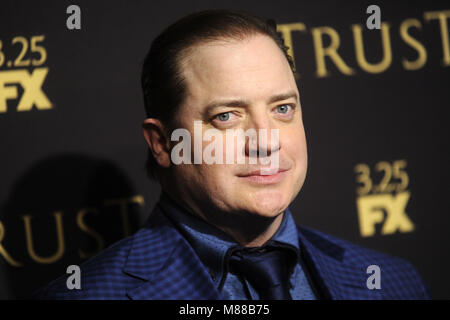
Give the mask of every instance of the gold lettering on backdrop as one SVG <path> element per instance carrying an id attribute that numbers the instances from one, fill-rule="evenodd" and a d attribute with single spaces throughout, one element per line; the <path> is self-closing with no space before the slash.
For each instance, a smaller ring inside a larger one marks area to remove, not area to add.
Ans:
<path id="1" fill-rule="evenodd" d="M 322 27 L 312 28 L 313 41 L 315 50 L 316 62 L 317 66 L 316 75 L 319 77 L 325 77 L 329 75 L 328 70 L 327 72 L 325 61 L 325 57 L 327 56 L 333 61 L 336 66 L 343 74 L 347 75 L 351 75 L 355 74 L 354 70 L 349 67 L 338 54 L 337 51 L 340 45 L 340 38 L 338 32 L 332 28 L 324 26 Z M 327 35 L 331 41 L 329 46 L 325 48 L 324 47 L 322 39 L 322 35 Z"/>
<path id="2" fill-rule="evenodd" d="M 390 194 L 368 195 L 357 198 L 357 206 L 360 224 L 360 232 L 363 237 L 372 236 L 375 234 L 375 225 L 384 222 L 381 232 L 382 235 L 392 234 L 396 232 L 397 230 L 401 232 L 409 232 L 414 230 L 414 226 L 405 211 L 406 206 L 410 197 L 410 192 L 406 191 L 395 195 Z M 384 210 L 387 215 L 385 219 L 384 215 Z"/>
<path id="3" fill-rule="evenodd" d="M 53 213 L 56 228 L 57 246 L 55 254 L 45 257 L 39 256 L 36 252 L 35 245 L 40 239 L 44 238 L 42 235 L 42 230 L 35 231 L 33 235 L 32 222 L 32 214 L 22 215 L 25 237 L 26 250 L 29 256 L 33 261 L 43 264 L 49 264 L 54 263 L 63 258 L 66 249 L 65 242 L 63 220 L 63 214 L 60 210 Z M 82 259 L 89 258 L 105 248 L 105 241 L 102 235 L 86 223 L 86 216 L 89 214 L 96 215 L 100 213 L 100 209 L 96 207 L 86 207 L 77 209 L 74 222 L 81 231 L 94 239 L 97 245 L 93 252 L 85 252 L 81 249 L 77 250 Z M 142 195 L 129 196 L 131 197 L 122 198 L 108 199 L 104 201 L 106 205 L 111 206 L 117 205 L 120 212 L 120 221 L 114 221 L 115 224 L 122 222 L 123 230 L 125 236 L 131 234 L 131 227 L 129 217 L 129 205 L 132 204 L 144 205 L 144 199 Z M 22 263 L 12 258 L 2 242 L 5 237 L 5 227 L 0 220 L 0 261 L 2 257 L 9 265 L 16 267 L 23 267 Z M 45 228 L 44 232 L 46 237 L 48 228 Z M 111 223 L 110 219 L 105 223 Z"/>
<path id="4" fill-rule="evenodd" d="M 450 16 L 450 10 L 444 10 L 442 11 L 430 11 L 424 13 L 424 19 L 428 21 L 435 20 L 439 19 L 442 46 L 443 54 L 443 66 L 450 66 L 450 51 L 449 36 L 447 20 Z"/>
<path id="5" fill-rule="evenodd" d="M 390 37 L 389 32 L 389 25 L 385 22 L 381 22 L 381 35 L 383 51 L 383 58 L 380 62 L 372 64 L 367 61 L 365 56 L 364 49 L 364 45 L 363 41 L 362 32 L 363 27 L 359 24 L 352 25 L 352 28 L 354 39 L 356 58 L 358 65 L 365 71 L 369 73 L 379 73 L 383 72 L 388 69 L 392 62 L 392 53 Z M 374 32 L 373 30 L 368 32 Z"/>
<path id="6" fill-rule="evenodd" d="M 6 68 L 11 70 L 0 71 L 0 113 L 7 113 L 7 100 L 18 100 L 18 86 L 23 87 L 23 95 L 20 100 L 17 107 L 16 111 L 30 111 L 34 105 L 37 110 L 43 110 L 52 109 L 52 105 L 42 88 L 44 82 L 49 71 L 48 67 L 40 67 L 47 61 L 47 52 L 43 43 L 45 40 L 45 35 L 38 35 L 29 37 L 17 36 L 13 38 L 9 44 L 0 39 L 0 68 Z M 17 47 L 12 51 L 8 52 L 11 47 Z M 23 69 L 32 66 L 33 70 Z M 21 68 L 16 70 L 10 69 Z M 14 53 L 18 53 L 16 57 Z"/>
<path id="7" fill-rule="evenodd" d="M 131 235 L 131 231 L 130 224 L 128 216 L 128 204 L 136 203 L 142 206 L 144 205 L 144 199 L 141 195 L 137 195 L 135 196 L 126 198 L 110 199 L 104 201 L 104 205 L 107 206 L 115 206 L 115 205 L 119 206 L 123 225 L 124 236 L 126 236 Z"/>
<path id="8" fill-rule="evenodd" d="M 419 20 L 413 18 L 404 20 L 400 26 L 399 32 L 402 39 L 406 43 L 417 51 L 418 56 L 415 61 L 410 61 L 405 58 L 402 59 L 402 64 L 405 70 L 417 70 L 423 67 L 427 61 L 427 52 L 424 46 L 416 39 L 411 36 L 407 31 L 412 27 L 419 29 L 423 28 Z"/>
<path id="9" fill-rule="evenodd" d="M 5 235 L 5 230 L 3 225 L 1 221 L 0 222 L 0 255 L 11 265 L 15 267 L 22 267 L 23 265 L 19 262 L 13 259 L 9 253 L 6 250 L 1 243 L 2 242 Z"/>
<path id="10" fill-rule="evenodd" d="M 405 160 L 396 160 L 391 163 L 387 161 L 381 161 L 375 164 L 375 171 L 382 174 L 381 180 L 377 183 L 374 182 L 371 176 L 370 166 L 366 164 L 359 164 L 355 165 L 356 181 L 359 185 L 356 190 L 358 195 L 356 201 L 361 236 L 365 237 L 374 236 L 376 232 L 375 225 L 382 224 L 381 234 L 384 235 L 394 233 L 398 231 L 403 232 L 410 232 L 414 230 L 414 225 L 406 213 L 406 207 L 410 197 L 410 192 L 406 190 L 409 184 L 409 177 L 406 171 L 407 164 Z"/>
<path id="11" fill-rule="evenodd" d="M 364 164 L 359 164 L 355 166 L 355 173 L 359 173 L 358 174 L 356 178 L 357 183 L 360 183 L 364 186 L 357 187 L 357 193 L 360 195 L 368 194 L 372 189 L 372 185 L 373 185 L 372 181 L 370 177 L 370 168 L 368 165 Z"/>
<path id="12" fill-rule="evenodd" d="M 55 212 L 54 215 L 56 223 L 57 239 L 57 248 L 56 252 L 52 255 L 47 257 L 41 257 L 37 255 L 34 249 L 33 241 L 33 237 L 31 223 L 31 215 L 25 215 L 22 217 L 24 221 L 25 229 L 26 240 L 27 250 L 31 258 L 37 262 L 43 264 L 50 264 L 55 262 L 63 256 L 65 248 L 64 239 L 62 217 L 62 212 Z"/>
<path id="13" fill-rule="evenodd" d="M 330 75 L 326 64 L 326 58 L 330 59 L 342 74 L 350 76 L 356 73 L 354 69 L 344 61 L 344 57 L 337 52 L 340 46 L 340 37 L 338 32 L 330 26 L 322 26 L 318 27 L 310 28 L 313 40 L 313 46 L 316 62 L 316 77 L 321 78 L 326 77 Z M 382 22 L 380 26 L 382 48 L 383 54 L 381 61 L 374 63 L 369 63 L 366 58 L 364 50 L 363 31 L 366 28 L 360 24 L 353 24 L 351 27 L 353 35 L 353 43 L 355 51 L 356 62 L 361 69 L 369 73 L 382 73 L 389 69 L 393 61 L 392 43 L 390 34 L 391 24 L 387 22 Z M 410 34 L 410 28 L 416 28 L 422 31 L 422 25 L 420 20 L 409 18 L 399 23 L 399 33 L 402 40 L 409 46 L 417 52 L 417 59 L 413 60 L 409 60 L 403 57 L 401 61 L 402 65 L 405 70 L 417 70 L 423 67 L 427 62 L 427 51 L 424 45 Z M 443 56 L 442 61 L 443 67 L 450 66 L 450 38 L 448 24 L 448 20 L 450 17 L 450 10 L 441 10 L 424 12 L 424 20 L 429 22 L 434 20 L 438 20 L 441 39 Z M 281 24 L 277 26 L 277 31 L 281 33 L 285 41 L 285 44 L 289 47 L 288 52 L 295 61 L 294 42 L 292 35 L 293 31 L 307 31 L 306 24 L 299 22 L 297 23 L 291 23 Z M 324 37 L 330 39 L 330 44 L 324 47 Z"/>
<path id="14" fill-rule="evenodd" d="M 79 248 L 79 253 L 80 257 L 84 259 L 92 256 L 101 251 L 104 247 L 104 240 L 100 234 L 93 229 L 91 228 L 85 223 L 84 218 L 87 213 L 92 213 L 96 215 L 100 212 L 95 208 L 83 208 L 77 213 L 76 218 L 76 222 L 80 229 L 96 240 L 97 246 L 96 250 L 90 253 L 86 253 L 80 249 Z"/>
<path id="15" fill-rule="evenodd" d="M 287 24 L 283 24 L 277 25 L 277 31 L 281 33 L 285 42 L 285 44 L 288 48 L 288 53 L 292 58 L 294 60 L 294 64 L 295 64 L 294 51 L 293 47 L 292 34 L 293 31 L 306 31 L 306 26 L 302 23 L 291 23 Z"/>
<path id="16" fill-rule="evenodd" d="M 0 113 L 7 112 L 7 100 L 13 100 L 18 98 L 18 93 L 17 86 L 10 86 L 16 83 L 22 85 L 24 91 L 17 107 L 17 111 L 28 111 L 32 109 L 33 105 L 38 109 L 42 110 L 47 109 L 51 109 L 52 105 L 45 94 L 42 90 L 42 86 L 49 70 L 46 66 L 45 68 L 36 68 L 31 74 L 25 69 L 21 70 L 1 71 L 0 74 Z"/>

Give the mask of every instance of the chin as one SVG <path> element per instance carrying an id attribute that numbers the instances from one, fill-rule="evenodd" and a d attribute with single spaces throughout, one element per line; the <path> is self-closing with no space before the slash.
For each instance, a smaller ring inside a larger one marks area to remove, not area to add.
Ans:
<path id="1" fill-rule="evenodd" d="M 275 217 L 285 210 L 288 207 L 290 198 L 284 193 L 280 191 L 261 191 L 259 192 L 253 193 L 247 203 L 247 204 L 251 204 L 252 208 L 251 207 L 249 211 L 254 213 L 260 216 L 271 218 Z"/>

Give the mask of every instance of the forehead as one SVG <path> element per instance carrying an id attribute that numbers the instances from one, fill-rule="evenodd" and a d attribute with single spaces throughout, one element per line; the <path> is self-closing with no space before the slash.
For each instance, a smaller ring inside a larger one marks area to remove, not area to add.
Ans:
<path id="1" fill-rule="evenodd" d="M 290 91 L 298 92 L 294 77 L 286 58 L 281 50 L 270 37 L 263 35 L 255 35 L 242 40 L 216 41 L 198 45 L 192 49 L 182 64 L 182 70 L 186 83 L 187 90 L 186 103 L 192 103 L 198 109 L 203 103 L 207 103 L 214 99 L 244 98 L 250 101 L 258 101 L 274 95 Z"/>

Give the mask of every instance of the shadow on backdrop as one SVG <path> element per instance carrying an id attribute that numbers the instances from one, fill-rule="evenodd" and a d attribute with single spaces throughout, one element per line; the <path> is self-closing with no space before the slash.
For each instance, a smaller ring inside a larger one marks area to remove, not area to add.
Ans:
<path id="1" fill-rule="evenodd" d="M 0 276 L 1 282 L 0 299 L 27 299 L 37 289 L 66 272 L 68 265 L 80 263 L 122 238 L 135 232 L 141 223 L 144 198 L 136 193 L 131 183 L 121 170 L 106 160 L 75 154 L 64 154 L 47 158 L 32 166 L 17 180 L 0 212 Z"/>

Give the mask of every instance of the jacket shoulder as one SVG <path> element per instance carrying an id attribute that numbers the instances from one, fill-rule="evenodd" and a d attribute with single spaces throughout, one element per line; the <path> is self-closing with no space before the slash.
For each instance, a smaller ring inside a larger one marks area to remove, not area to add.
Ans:
<path id="1" fill-rule="evenodd" d="M 93 299 L 127 299 L 125 292 L 126 288 L 133 285 L 132 278 L 128 277 L 123 273 L 122 269 L 125 263 L 133 241 L 134 236 L 129 236 L 113 244 L 95 256 L 84 262 L 79 265 L 80 269 L 81 289 L 68 289 L 67 281 L 71 274 L 64 274 L 37 291 L 33 294 L 33 298 L 43 300 L 56 300 Z"/>
<path id="2" fill-rule="evenodd" d="M 327 255 L 339 260 L 344 265 L 350 266 L 354 269 L 364 270 L 368 277 L 373 273 L 373 269 L 368 269 L 369 265 L 379 267 L 381 278 L 381 286 L 384 292 L 389 293 L 390 297 L 394 299 L 402 299 L 406 298 L 419 299 L 429 299 L 430 296 L 428 287 L 416 269 L 411 263 L 404 259 L 374 250 L 308 227 L 298 226 L 299 232 L 314 246 L 319 250 Z"/>

